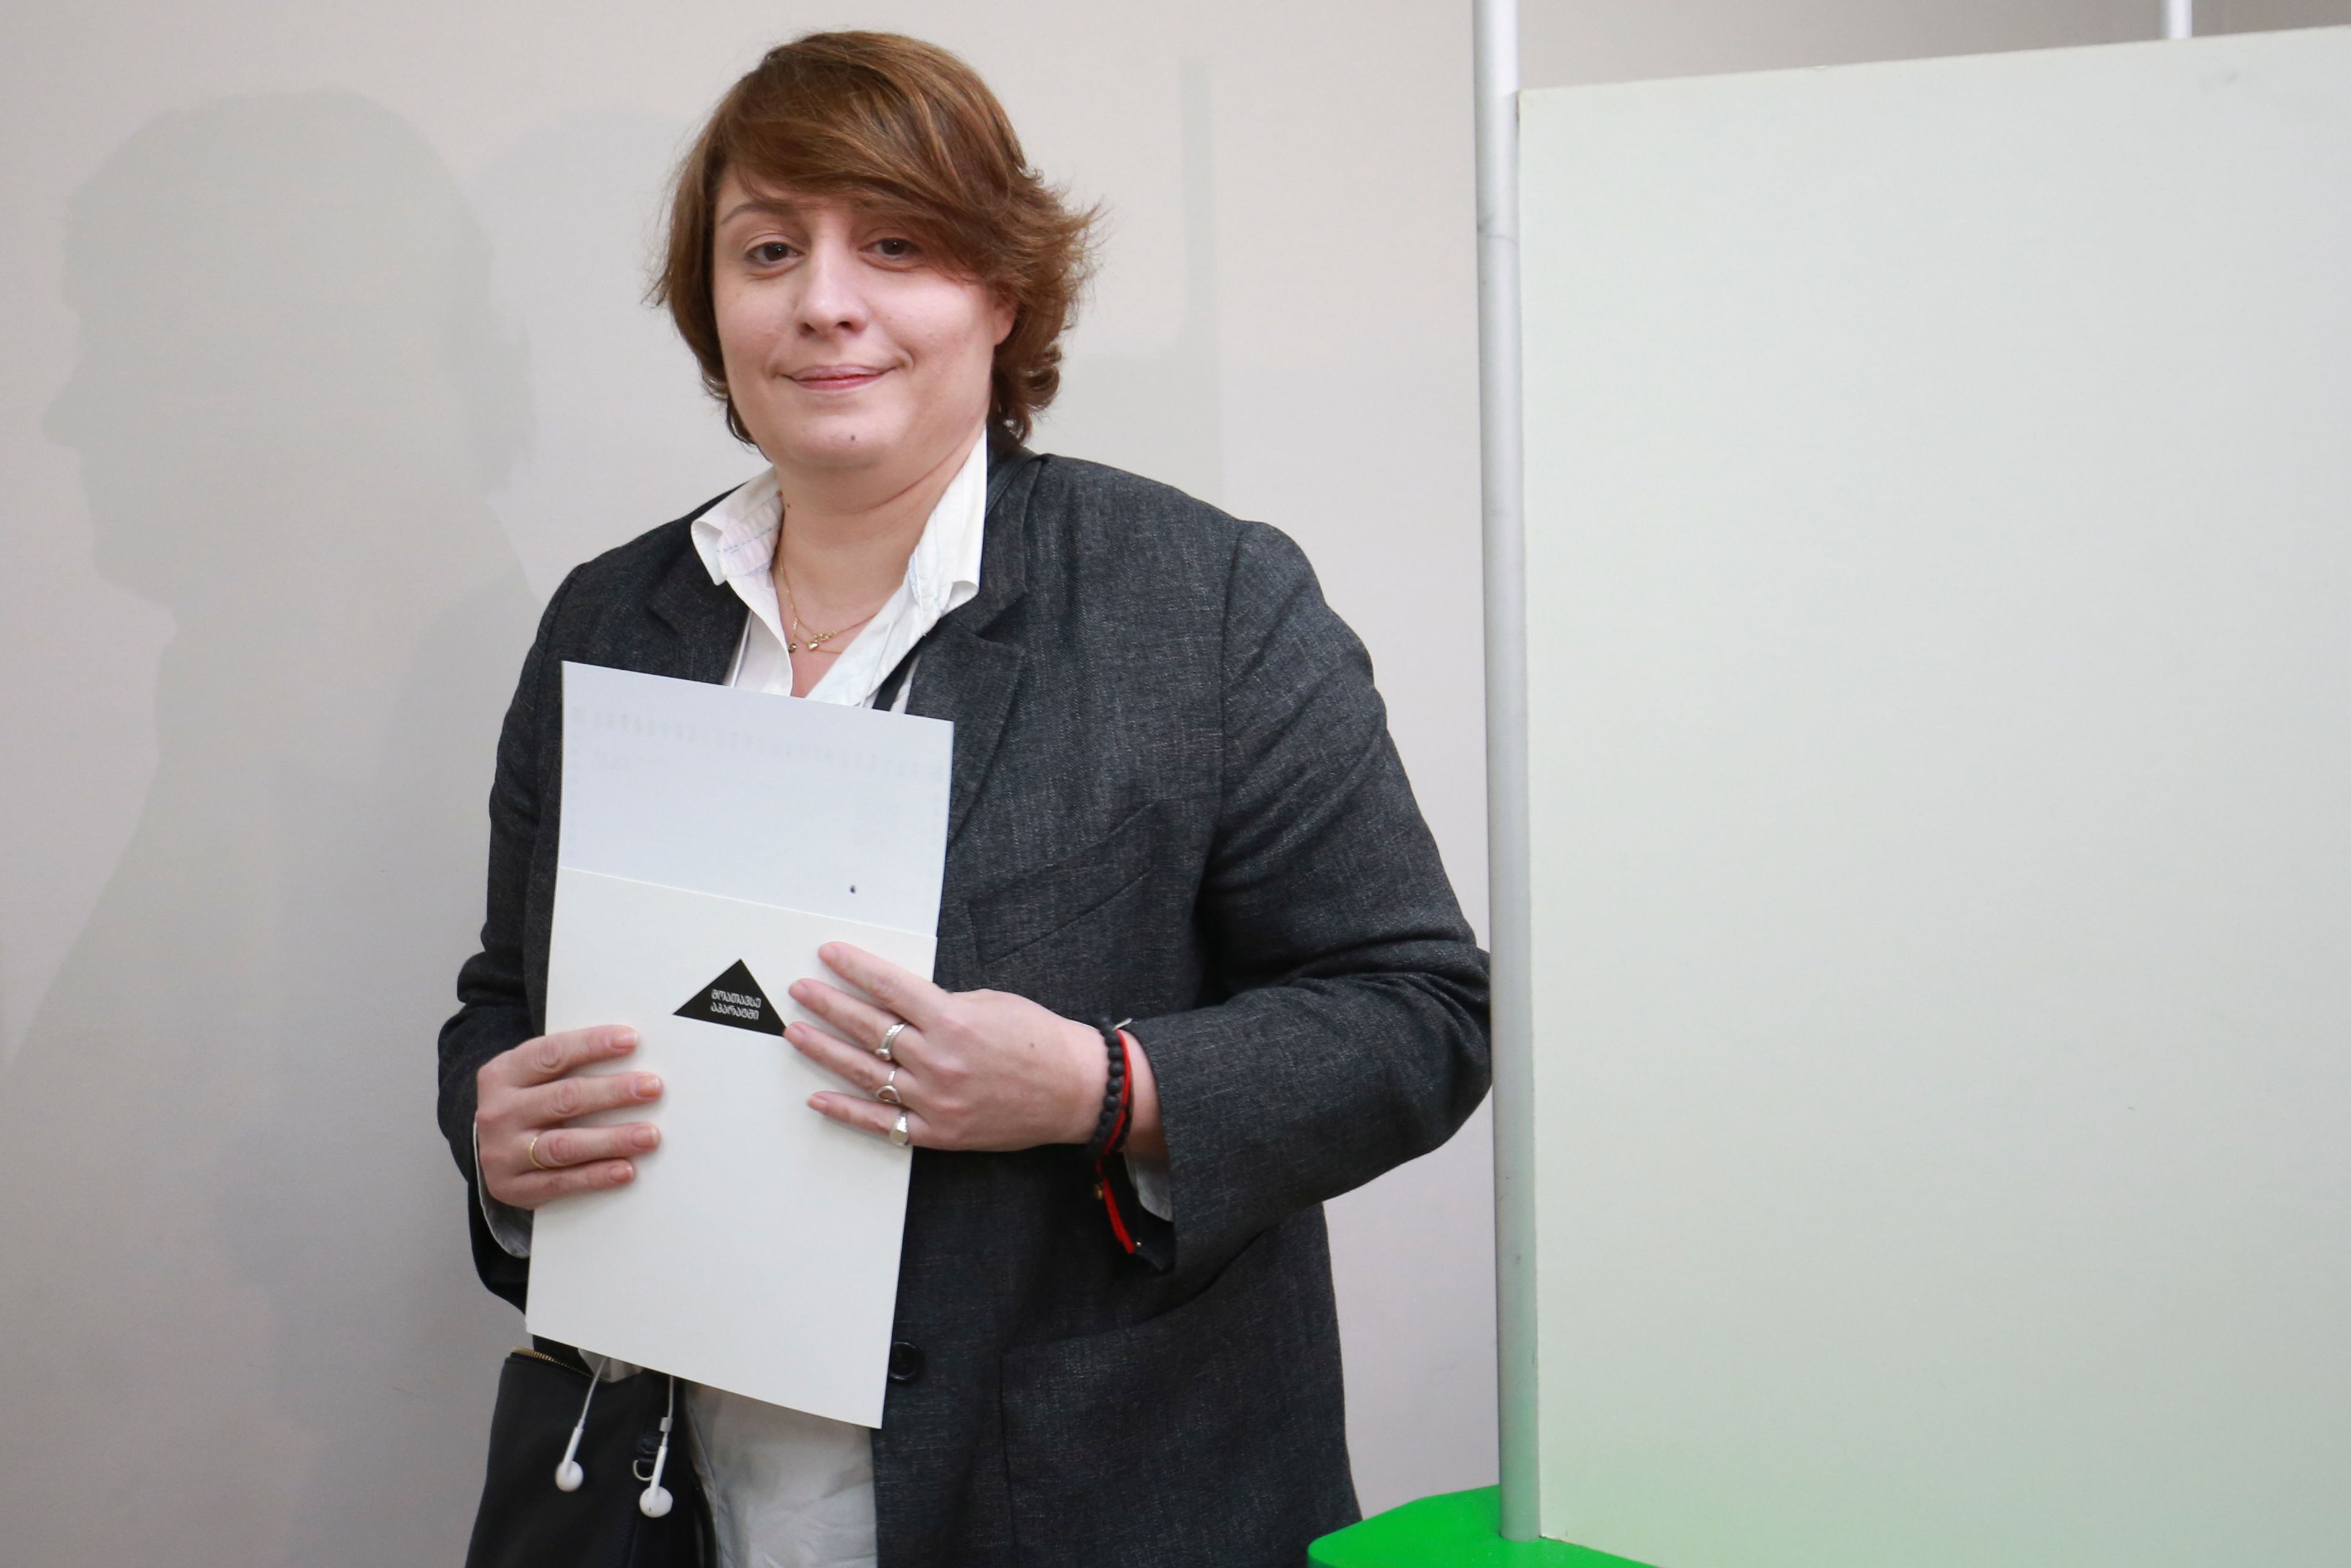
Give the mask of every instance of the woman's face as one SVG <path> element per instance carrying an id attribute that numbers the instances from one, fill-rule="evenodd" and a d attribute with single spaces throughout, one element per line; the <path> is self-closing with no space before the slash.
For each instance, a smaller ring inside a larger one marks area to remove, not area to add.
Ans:
<path id="1" fill-rule="evenodd" d="M 716 321 L 729 391 L 739 417 L 765 455 L 784 473 L 858 470 L 913 478 L 961 454 L 987 413 L 993 350 L 1013 326 L 1013 306 L 984 284 L 958 277 L 895 225 L 835 198 L 803 197 L 788 190 L 750 187 L 730 172 L 717 192 L 712 282 Z"/>

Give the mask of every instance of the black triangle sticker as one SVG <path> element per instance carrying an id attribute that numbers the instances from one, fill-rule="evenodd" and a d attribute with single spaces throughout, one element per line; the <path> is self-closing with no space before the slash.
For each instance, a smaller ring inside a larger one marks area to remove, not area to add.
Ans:
<path id="1" fill-rule="evenodd" d="M 744 962 L 738 960 L 674 1015 L 778 1036 L 784 1033 L 784 1023 Z"/>

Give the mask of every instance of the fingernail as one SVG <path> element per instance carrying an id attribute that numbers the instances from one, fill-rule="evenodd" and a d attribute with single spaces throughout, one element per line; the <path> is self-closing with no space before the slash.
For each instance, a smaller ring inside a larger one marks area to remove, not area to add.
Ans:
<path id="1" fill-rule="evenodd" d="M 611 1178 L 614 1185 L 622 1185 L 632 1180 L 635 1173 L 633 1166 L 623 1162 Z"/>
<path id="2" fill-rule="evenodd" d="M 655 1074 L 647 1073 L 639 1075 L 636 1083 L 636 1092 L 640 1098 L 650 1099 L 656 1097 L 661 1093 L 663 1086 L 662 1080 Z"/>
<path id="3" fill-rule="evenodd" d="M 658 1141 L 658 1133 L 656 1129 L 649 1125 L 638 1128 L 632 1135 L 632 1144 L 642 1149 L 652 1149 Z"/>
<path id="4" fill-rule="evenodd" d="M 609 1043 L 611 1048 L 616 1054 L 633 1048 L 639 1043 L 639 1037 L 633 1029 L 623 1029 L 613 1034 Z"/>
<path id="5" fill-rule="evenodd" d="M 812 990 L 811 983 L 805 979 L 793 981 L 788 988 L 788 994 L 796 1000 L 805 1001 Z"/>

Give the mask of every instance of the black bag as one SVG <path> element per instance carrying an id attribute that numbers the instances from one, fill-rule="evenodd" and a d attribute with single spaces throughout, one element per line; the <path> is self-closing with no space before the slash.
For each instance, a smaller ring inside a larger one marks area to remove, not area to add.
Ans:
<path id="1" fill-rule="evenodd" d="M 485 1486 L 467 1555 L 465 1568 L 705 1568 L 713 1559 L 708 1513 L 672 1378 L 652 1371 L 594 1385 L 587 1364 L 568 1347 L 541 1340 L 536 1349 L 517 1349 L 504 1363 L 492 1427 Z M 659 1480 L 672 1496 L 666 1515 L 650 1518 L 640 1506 L 654 1471 L 667 1418 L 670 1444 Z M 577 1429 L 580 1485 L 562 1490 L 557 1478 Z"/>

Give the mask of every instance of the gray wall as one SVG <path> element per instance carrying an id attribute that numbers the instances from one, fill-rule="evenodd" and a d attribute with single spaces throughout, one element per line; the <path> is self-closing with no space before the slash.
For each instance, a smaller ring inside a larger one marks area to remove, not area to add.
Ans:
<path id="1" fill-rule="evenodd" d="M 518 1325 L 469 1280 L 452 1170 L 430 1127 L 429 1041 L 475 915 L 488 741 L 535 605 L 569 564 L 729 484 L 754 466 L 720 433 L 664 325 L 636 305 L 659 177 L 697 115 L 764 45 L 817 25 L 895 26 L 965 50 L 1002 92 L 1040 164 L 1112 208 L 1109 260 L 1043 445 L 1135 466 L 1294 532 L 1375 654 L 1402 748 L 1467 905 L 1483 911 L 1467 6 L 1407 0 L 1122 7 L 1026 0 L 1018 5 L 479 3 L 291 9 L 257 1 L 93 0 L 0 11 L 0 1113 L 15 1199 L 0 1214 L 0 1526 L 24 1561 L 410 1564 L 454 1560 L 471 1504 L 496 1360 Z M 1332 1207 L 1358 1476 L 1367 1507 L 1492 1479 L 1489 1209 L 1483 1114 L 1452 1145 Z M 2153 30 L 2154 5 L 1573 2 L 1529 9 L 1531 83 L 2126 37 Z"/>
<path id="2" fill-rule="evenodd" d="M 638 304 L 659 181 L 696 117 L 768 42 L 839 22 L 901 27 L 963 49 L 1003 93 L 1039 163 L 1111 211 L 1108 263 L 1045 445 L 1133 465 L 1295 531 L 1378 654 L 1398 734 L 1468 904 L 1482 907 L 1467 33 L 1409 4 L 1111 9 L 1087 5 L 425 5 L 387 9 L 104 1 L 87 7 L 8 7 L 0 30 L 0 1117 L 16 1199 L 0 1210 L 0 1535 L 11 1562 L 412 1564 L 455 1561 L 469 1518 L 498 1358 L 520 1325 L 469 1278 L 456 1176 L 432 1127 L 431 1040 L 477 915 L 489 742 L 538 601 L 570 563 L 682 510 L 758 465 L 726 438 L 664 322 Z M 1487 1155 L 1479 1132 L 1335 1209 L 1363 1493 L 1374 1507 L 1491 1475 Z"/>

